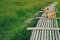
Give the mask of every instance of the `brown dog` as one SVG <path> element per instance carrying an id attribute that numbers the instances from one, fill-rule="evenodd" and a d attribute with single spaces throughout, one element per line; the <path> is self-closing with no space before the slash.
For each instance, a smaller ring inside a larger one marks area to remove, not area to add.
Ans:
<path id="1" fill-rule="evenodd" d="M 48 18 L 55 18 L 56 16 L 56 12 L 51 9 L 47 7 L 43 9 L 44 13 L 48 14 L 48 16 L 47 14 Z"/>

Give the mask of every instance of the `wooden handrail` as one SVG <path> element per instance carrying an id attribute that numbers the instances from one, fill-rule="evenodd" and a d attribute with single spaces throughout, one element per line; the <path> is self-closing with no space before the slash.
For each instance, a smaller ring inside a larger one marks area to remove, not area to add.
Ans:
<path id="1" fill-rule="evenodd" d="M 60 28 L 42 28 L 34 27 L 30 27 L 32 28 L 27 28 L 27 30 L 60 30 Z"/>
<path id="2" fill-rule="evenodd" d="M 50 18 L 40 17 L 35 17 L 39 19 L 39 18 L 46 19 L 60 19 L 60 18 Z"/>

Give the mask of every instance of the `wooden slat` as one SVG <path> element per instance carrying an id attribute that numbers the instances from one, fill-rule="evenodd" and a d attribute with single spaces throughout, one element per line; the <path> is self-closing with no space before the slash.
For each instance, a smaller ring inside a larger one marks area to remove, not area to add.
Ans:
<path id="1" fill-rule="evenodd" d="M 27 30 L 60 30 L 60 28 L 37 28 L 33 27 L 31 28 L 27 28 Z"/>
<path id="2" fill-rule="evenodd" d="M 51 18 L 39 17 L 35 17 L 38 19 L 60 19 L 60 18 Z"/>
<path id="3" fill-rule="evenodd" d="M 60 40 L 59 36 L 59 30 L 56 31 L 56 32 L 58 35 L 57 34 L 57 39 Z M 58 28 L 58 24 L 56 20 L 55 19 L 56 24 L 56 28 Z"/>

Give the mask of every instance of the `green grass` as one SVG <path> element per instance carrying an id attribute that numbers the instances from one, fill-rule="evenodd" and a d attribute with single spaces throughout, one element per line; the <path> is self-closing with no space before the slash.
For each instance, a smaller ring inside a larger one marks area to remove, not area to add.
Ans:
<path id="1" fill-rule="evenodd" d="M 36 23 L 37 22 L 36 19 L 33 19 L 32 21 L 30 21 L 27 23 L 27 22 L 25 22 L 28 19 L 37 16 L 35 15 L 37 11 L 40 11 L 43 7 L 48 6 L 51 3 L 53 2 L 56 1 L 56 0 L 0 0 L 0 40 L 29 40 L 31 34 L 31 31 L 28 31 L 26 30 L 27 27 L 32 27 L 33 26 L 33 27 L 36 26 Z M 60 7 L 60 4 L 58 3 L 57 8 L 60 11 L 60 8 L 59 7 Z M 60 17 L 59 15 L 60 15 L 60 14 L 57 14 L 58 17 Z M 59 0 L 57 0 L 58 2 L 60 2 Z M 60 12 L 59 12 L 60 13 Z"/>

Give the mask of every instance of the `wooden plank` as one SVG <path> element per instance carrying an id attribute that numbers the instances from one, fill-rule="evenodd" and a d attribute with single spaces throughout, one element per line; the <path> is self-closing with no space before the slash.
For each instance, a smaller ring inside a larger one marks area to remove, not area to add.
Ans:
<path id="1" fill-rule="evenodd" d="M 27 28 L 27 30 L 60 30 L 60 28 L 41 28 L 34 27 L 30 28 Z"/>
<path id="2" fill-rule="evenodd" d="M 35 17 L 38 19 L 60 19 L 60 18 L 51 18 L 39 17 Z"/>

